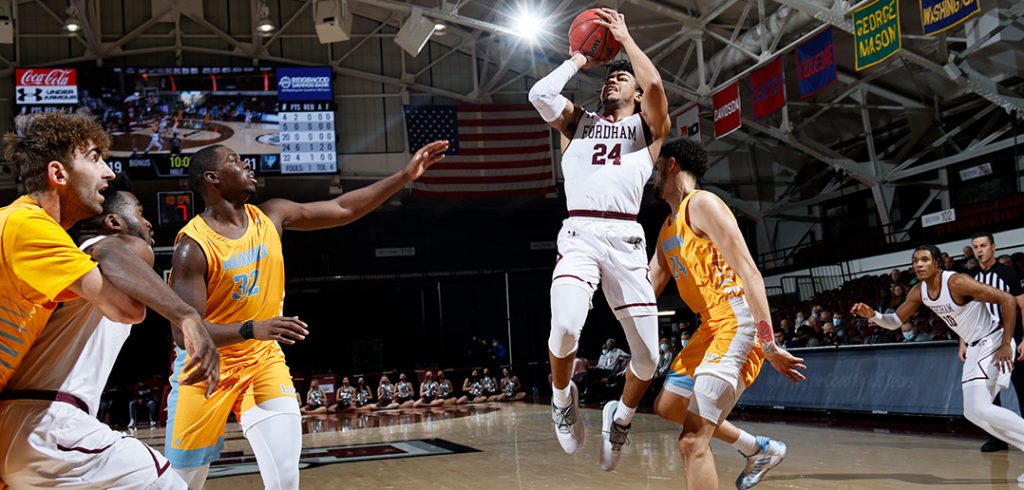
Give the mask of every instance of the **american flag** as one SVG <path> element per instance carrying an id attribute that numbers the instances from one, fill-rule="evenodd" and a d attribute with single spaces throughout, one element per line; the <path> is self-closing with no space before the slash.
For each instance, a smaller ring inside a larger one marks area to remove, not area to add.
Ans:
<path id="1" fill-rule="evenodd" d="M 427 197 L 450 198 L 501 197 L 529 195 L 542 195 L 555 192 L 551 148 L 550 129 L 531 105 L 461 105 L 457 106 L 405 106 L 405 113 L 410 153 L 432 141 L 446 138 L 451 143 L 446 159 L 431 167 L 412 187 L 413 194 Z"/>

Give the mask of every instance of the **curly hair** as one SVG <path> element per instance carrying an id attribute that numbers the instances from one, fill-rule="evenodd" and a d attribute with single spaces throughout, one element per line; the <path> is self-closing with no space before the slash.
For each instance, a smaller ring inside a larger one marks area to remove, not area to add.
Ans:
<path id="1" fill-rule="evenodd" d="M 700 144 L 685 138 L 671 141 L 664 143 L 660 152 L 660 158 L 674 158 L 682 171 L 686 171 L 691 173 L 700 181 L 708 169 L 709 163 L 707 153 Z"/>
<path id="2" fill-rule="evenodd" d="M 613 73 L 621 71 L 626 72 L 636 78 L 634 70 L 630 62 L 625 59 L 617 59 L 608 64 L 607 67 L 606 78 Z M 637 89 L 639 93 L 643 94 L 643 89 L 637 81 Z"/>
<path id="3" fill-rule="evenodd" d="M 56 161 L 71 169 L 75 151 L 85 152 L 91 144 L 98 147 L 102 154 L 106 154 L 110 145 L 110 138 L 97 121 L 88 115 L 79 113 L 49 112 L 27 115 L 20 115 L 15 118 L 15 132 L 10 132 L 4 135 L 4 158 L 13 164 L 29 193 L 46 190 L 48 181 L 47 168 L 50 162 Z"/>

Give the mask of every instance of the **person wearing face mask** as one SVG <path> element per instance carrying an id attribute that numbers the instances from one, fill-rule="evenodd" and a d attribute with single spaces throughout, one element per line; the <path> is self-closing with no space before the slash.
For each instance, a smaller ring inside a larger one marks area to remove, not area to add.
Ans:
<path id="1" fill-rule="evenodd" d="M 612 370 L 618 362 L 619 358 L 626 354 L 624 351 L 616 347 L 616 341 L 611 338 L 607 340 L 602 348 L 601 355 L 598 360 L 597 369 L 608 370 Z"/>
<path id="2" fill-rule="evenodd" d="M 914 342 L 918 342 L 931 341 L 932 339 L 931 335 L 927 333 L 919 331 L 918 327 L 910 321 L 902 323 L 901 328 L 901 342 L 907 343 Z"/>
<path id="3" fill-rule="evenodd" d="M 667 374 L 675 354 L 672 347 L 667 339 L 661 338 L 659 347 L 660 349 L 659 361 L 656 368 L 655 375 L 656 378 L 662 378 Z"/>
<path id="4" fill-rule="evenodd" d="M 847 343 L 847 334 L 842 313 L 836 312 L 833 316 L 832 323 L 838 340 L 841 345 Z"/>

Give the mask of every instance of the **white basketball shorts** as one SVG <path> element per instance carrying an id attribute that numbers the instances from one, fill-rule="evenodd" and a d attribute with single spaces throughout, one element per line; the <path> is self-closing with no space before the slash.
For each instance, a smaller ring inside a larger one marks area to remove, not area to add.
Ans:
<path id="1" fill-rule="evenodd" d="M 8 400 L 0 403 L 0 478 L 13 489 L 31 488 L 106 489 L 187 489 L 187 485 L 171 468 L 167 459 L 141 441 L 111 429 L 87 413 L 67 403 L 32 400 Z"/>
<path id="2" fill-rule="evenodd" d="M 640 224 L 632 221 L 597 218 L 572 217 L 565 220 L 558 236 L 558 260 L 554 269 L 552 285 L 571 284 L 585 289 L 592 296 L 600 283 L 608 303 L 617 319 L 657 314 L 657 307 L 652 284 L 648 277 L 649 268 L 644 231 Z"/>

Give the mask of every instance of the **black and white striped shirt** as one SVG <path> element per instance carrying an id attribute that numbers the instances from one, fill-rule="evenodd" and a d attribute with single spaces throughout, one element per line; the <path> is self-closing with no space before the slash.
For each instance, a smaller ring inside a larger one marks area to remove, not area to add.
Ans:
<path id="1" fill-rule="evenodd" d="M 1016 297 L 1024 293 L 1024 287 L 1014 269 L 998 262 L 996 262 L 993 266 L 986 270 L 979 269 L 974 272 L 974 278 L 978 281 L 994 288 L 1007 292 Z M 986 305 L 992 317 L 998 321 L 1001 321 L 1001 313 L 999 305 L 990 303 Z"/>

